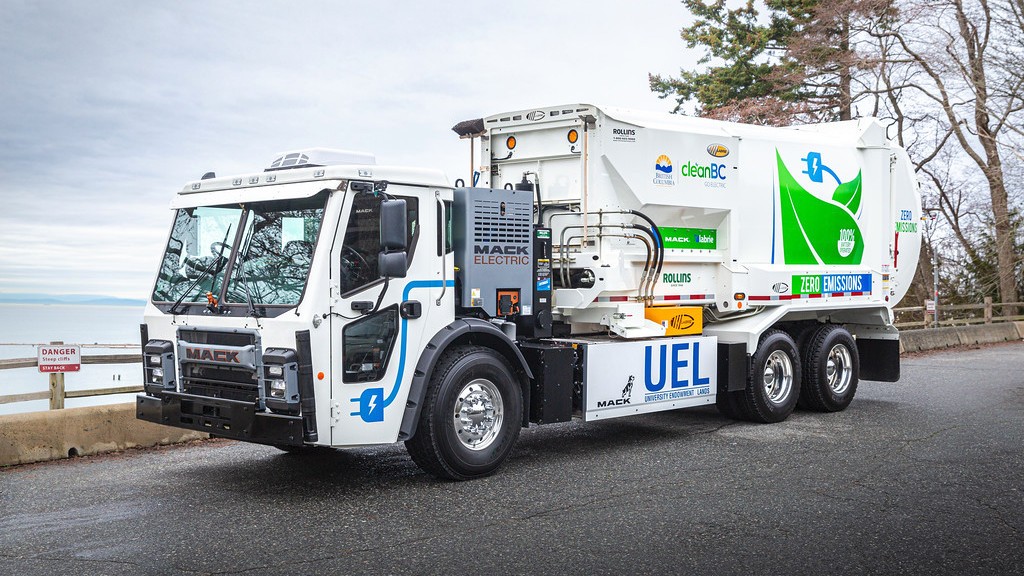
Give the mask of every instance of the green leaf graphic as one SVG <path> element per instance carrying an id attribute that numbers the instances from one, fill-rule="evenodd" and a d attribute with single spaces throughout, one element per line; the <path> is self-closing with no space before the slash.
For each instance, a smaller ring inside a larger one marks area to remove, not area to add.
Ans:
<path id="1" fill-rule="evenodd" d="M 863 237 L 849 206 L 859 207 L 861 194 L 860 175 L 850 182 L 837 188 L 833 196 L 843 198 L 847 202 L 835 203 L 817 198 L 796 181 L 786 167 L 777 150 L 784 259 L 786 264 L 860 264 L 863 252 Z"/>
<path id="2" fill-rule="evenodd" d="M 859 210 L 861 199 L 862 188 L 861 171 L 858 171 L 857 175 L 853 180 L 839 185 L 833 195 L 833 201 L 846 206 L 852 214 L 856 215 Z"/>

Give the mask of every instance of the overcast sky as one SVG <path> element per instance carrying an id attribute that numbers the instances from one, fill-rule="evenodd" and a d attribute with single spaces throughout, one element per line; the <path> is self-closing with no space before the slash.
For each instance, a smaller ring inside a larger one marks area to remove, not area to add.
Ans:
<path id="1" fill-rule="evenodd" d="M 136 298 L 148 296 L 172 216 L 168 201 L 187 182 L 213 169 L 219 176 L 261 170 L 279 151 L 318 146 L 373 152 L 380 163 L 443 168 L 451 180 L 466 176 L 468 145 L 449 130 L 457 121 L 515 109 L 574 102 L 596 103 L 651 110 L 670 110 L 674 103 L 656 98 L 648 89 L 648 73 L 676 74 L 693 57 L 678 36 L 687 16 L 678 0 L 623 1 L 421 2 L 243 2 L 239 1 L 171 2 L 108 1 L 56 2 L 3 0 L 0 38 L 0 293 L 100 294 Z"/>

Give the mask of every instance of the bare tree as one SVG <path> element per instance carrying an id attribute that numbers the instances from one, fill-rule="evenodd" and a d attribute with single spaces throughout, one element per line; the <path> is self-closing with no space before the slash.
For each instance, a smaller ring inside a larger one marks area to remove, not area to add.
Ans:
<path id="1" fill-rule="evenodd" d="M 909 64 L 922 72 L 908 86 L 938 110 L 938 122 L 949 135 L 941 139 L 943 146 L 952 141 L 980 171 L 988 190 L 998 265 L 999 293 L 1003 302 L 1017 302 L 1017 269 L 1022 259 L 1014 250 L 1016 231 L 1013 226 L 1004 170 L 1003 155 L 1017 113 L 1024 109 L 1024 74 L 1008 65 L 1012 60 L 1003 52 L 1012 38 L 1001 35 L 1000 17 L 1018 15 L 1018 23 L 1023 0 L 994 0 L 1006 3 L 994 8 L 990 0 L 926 0 L 904 7 L 900 24 L 875 32 L 881 38 L 894 40 L 900 54 L 894 61 Z M 946 215 L 965 250 L 969 253 L 974 242 L 966 237 L 958 219 L 957 204 L 948 192 L 948 183 L 925 162 L 918 164 L 922 172 L 935 186 Z M 1012 307 L 1003 307 L 1004 315 L 1016 314 Z"/>

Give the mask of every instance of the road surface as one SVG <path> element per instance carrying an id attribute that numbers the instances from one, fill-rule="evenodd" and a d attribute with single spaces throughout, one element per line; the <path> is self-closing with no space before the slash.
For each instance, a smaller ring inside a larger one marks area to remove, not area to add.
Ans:
<path id="1" fill-rule="evenodd" d="M 224 441 L 0 469 L 0 574 L 312 574 L 316 573 L 593 574 L 1022 574 L 1024 563 L 1024 343 L 905 358 L 900 384 L 864 382 L 848 411 L 829 415 L 799 412 L 777 426 L 735 423 L 705 408 L 587 424 L 577 422 L 525 430 L 509 463 L 494 477 L 466 483 L 441 482 L 422 474 L 399 445 L 295 457 L 267 447 Z"/>

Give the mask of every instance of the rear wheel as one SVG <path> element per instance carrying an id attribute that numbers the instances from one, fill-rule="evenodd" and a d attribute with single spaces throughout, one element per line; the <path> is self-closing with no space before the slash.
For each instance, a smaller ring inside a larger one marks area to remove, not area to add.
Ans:
<path id="1" fill-rule="evenodd" d="M 414 462 L 425 471 L 441 478 L 463 480 L 486 476 L 498 469 L 511 450 L 518 436 L 522 418 L 523 405 L 522 396 L 514 375 L 503 358 L 492 350 L 470 346 L 460 346 L 445 352 L 433 372 L 415 434 L 405 444 Z"/>
<path id="2" fill-rule="evenodd" d="M 740 395 L 737 401 L 740 405 L 745 418 L 753 422 L 770 423 L 783 421 L 791 414 L 800 395 L 801 381 L 801 368 L 796 345 L 791 336 L 782 330 L 770 330 L 761 337 L 758 347 L 752 358 L 752 365 L 746 388 Z"/>
<path id="3" fill-rule="evenodd" d="M 828 412 L 842 411 L 851 403 L 855 395 L 859 380 L 859 356 L 854 339 L 846 329 L 836 324 L 829 324 L 821 327 L 807 340 L 803 354 L 805 378 L 800 397 L 800 407 L 809 409 Z"/>

